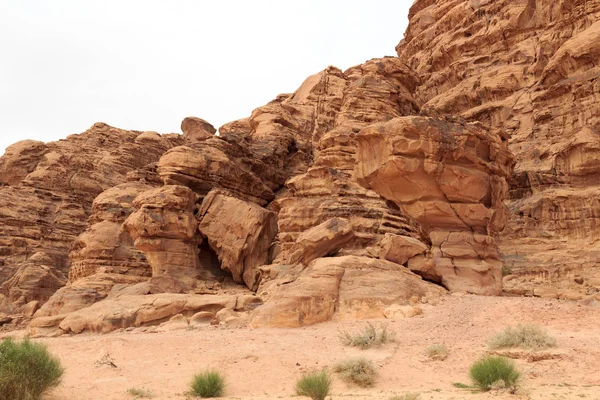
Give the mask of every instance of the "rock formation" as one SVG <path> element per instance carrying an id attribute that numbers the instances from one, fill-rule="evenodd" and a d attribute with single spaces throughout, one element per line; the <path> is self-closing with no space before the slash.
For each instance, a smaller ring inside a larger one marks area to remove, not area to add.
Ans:
<path id="1" fill-rule="evenodd" d="M 498 294 L 502 287 L 502 264 L 499 258 L 494 237 L 505 225 L 507 214 L 503 202 L 508 190 L 506 179 L 511 172 L 512 160 L 503 138 L 495 132 L 490 132 L 480 126 L 452 123 L 421 117 L 395 118 L 387 123 L 373 124 L 361 131 L 357 136 L 358 146 L 356 172 L 360 183 L 373 189 L 384 198 L 394 202 L 420 225 L 427 232 L 432 245 L 431 252 L 436 274 L 448 289 L 483 294 Z"/>
<path id="2" fill-rule="evenodd" d="M 81 135 L 71 135 L 65 140 L 47 144 L 33 141 L 18 142 L 7 149 L 0 161 L 0 296 L 7 297 L 12 304 L 11 311 L 15 311 L 33 301 L 43 304 L 55 290 L 64 285 L 71 268 L 69 253 L 78 236 L 87 228 L 93 200 L 105 190 L 127 182 L 129 173 L 157 162 L 160 156 L 170 148 L 180 144 L 182 138 L 178 135 L 160 135 L 154 132 L 125 131 L 111 127 L 103 123 L 97 123 Z M 102 240 L 115 240 L 106 233 L 109 228 L 105 225 L 88 231 L 87 243 L 96 248 L 107 245 Z M 104 257 L 118 263 L 118 257 L 111 256 Z M 132 268 L 131 263 L 123 268 Z M 75 267 L 75 276 L 79 273 Z M 90 253 L 96 251 L 89 248 Z"/>
<path id="3" fill-rule="evenodd" d="M 180 325 L 212 319 L 216 323 L 248 323 L 252 326 L 301 326 L 321 321 L 394 316 L 407 304 L 430 301 L 447 290 L 493 295 L 505 290 L 514 294 L 575 298 L 600 292 L 600 274 L 595 267 L 600 233 L 596 225 L 600 144 L 599 69 L 595 61 L 600 54 L 600 1 L 416 0 L 411 9 L 409 29 L 396 49 L 399 56 L 374 59 L 344 71 L 331 67 L 306 79 L 293 94 L 282 94 L 244 118 L 216 129 L 203 119 L 188 116 L 181 124 L 182 135 L 122 131 L 100 123 L 83 133 L 52 144 L 29 141 L 13 144 L 0 160 L 0 306 L 34 316 L 30 326 L 36 334 L 105 332 L 121 328 L 163 324 Z"/>
<path id="4" fill-rule="evenodd" d="M 599 189 L 596 178 L 600 170 L 598 155 L 600 131 L 600 110 L 598 99 L 600 88 L 598 58 L 600 54 L 600 1 L 593 0 L 442 1 L 416 0 L 410 12 L 410 24 L 404 39 L 397 47 L 398 56 L 421 78 L 414 95 L 426 115 L 456 115 L 506 133 L 509 137 L 509 148 L 516 158 L 515 171 L 509 181 L 509 223 L 498 239 L 501 257 L 508 273 L 518 274 L 506 282 L 506 287 L 515 294 L 536 293 L 558 297 L 582 296 L 600 291 L 594 281 L 600 278 L 596 265 L 600 252 L 597 193 Z M 586 281 L 581 284 L 574 281 L 578 277 Z"/>

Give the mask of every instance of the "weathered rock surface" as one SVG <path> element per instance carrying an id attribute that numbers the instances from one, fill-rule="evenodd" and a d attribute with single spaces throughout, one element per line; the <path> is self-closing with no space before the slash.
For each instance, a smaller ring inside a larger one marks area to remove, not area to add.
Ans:
<path id="1" fill-rule="evenodd" d="M 406 264 L 411 258 L 424 253 L 429 250 L 429 246 L 418 240 L 411 237 L 391 234 L 386 234 L 379 244 L 376 251 L 377 255 L 380 259 L 384 259 L 402 265 Z"/>
<path id="2" fill-rule="evenodd" d="M 198 214 L 200 232 L 218 256 L 222 269 L 230 273 L 235 282 L 243 283 L 252 290 L 256 290 L 259 283 L 259 267 L 268 263 L 269 250 L 272 242 L 277 232 L 277 214 L 255 204 L 224 195 L 216 191 L 212 191 L 205 197 Z"/>
<path id="3" fill-rule="evenodd" d="M 74 241 L 70 256 L 71 266 L 69 273 L 69 280 L 74 281 L 98 273 L 121 273 L 130 275 L 145 276 L 151 276 L 151 269 L 143 253 L 135 248 L 133 240 L 127 231 L 123 229 L 122 224 L 131 213 L 135 211 L 133 204 L 134 199 L 143 192 L 153 188 L 146 183 L 137 181 L 120 184 L 100 194 L 94 201 L 92 205 L 92 213 L 89 220 L 90 227 Z"/>
<path id="4" fill-rule="evenodd" d="M 577 275 L 586 275 L 591 279 L 600 278 L 596 263 L 600 253 L 598 186 L 599 161 L 600 111 L 598 99 L 600 66 L 597 61 L 600 54 L 600 2 L 596 0 L 553 1 L 549 0 L 453 1 L 417 0 L 411 9 L 409 26 L 404 39 L 397 47 L 399 57 L 422 78 L 414 95 L 426 115 L 455 115 L 504 131 L 510 136 L 509 147 L 516 160 L 515 171 L 510 180 L 509 220 L 498 241 L 502 262 L 519 277 L 511 279 L 511 292 L 531 292 L 537 287 L 558 288 L 586 293 L 600 288 L 574 285 L 571 280 Z"/>
<path id="5" fill-rule="evenodd" d="M 469 125 L 421 117 L 402 117 L 380 124 L 374 124 L 362 130 L 357 137 L 358 145 L 356 172 L 360 183 L 393 202 L 420 224 L 430 239 L 435 268 L 444 285 L 451 290 L 485 294 L 499 294 L 502 287 L 502 264 L 499 260 L 494 237 L 504 226 L 507 216 L 503 201 L 507 192 L 506 179 L 510 174 L 513 161 L 505 143 L 500 136 L 489 132 L 476 125 Z"/>
<path id="6" fill-rule="evenodd" d="M 188 117 L 183 120 L 181 125 L 181 129 L 184 134 L 184 142 L 187 144 L 203 141 L 210 138 L 216 134 L 216 129 L 208 122 L 200 118 L 194 117 Z"/>
<path id="7" fill-rule="evenodd" d="M 0 283 L 2 293 L 12 301 L 20 304 L 33 298 L 42 303 L 59 287 L 66 282 L 64 278 L 69 272 L 71 264 L 68 256 L 74 241 L 86 229 L 94 198 L 104 191 L 127 181 L 130 172 L 157 161 L 162 154 L 170 148 L 182 142 L 180 135 L 160 135 L 154 132 L 127 131 L 111 127 L 103 123 L 97 123 L 84 133 L 70 136 L 64 140 L 45 144 L 33 141 L 23 141 L 10 146 L 0 160 Z"/>
<path id="8" fill-rule="evenodd" d="M 236 295 L 254 297 L 250 323 L 255 326 L 299 326 L 326 320 L 410 315 L 409 300 L 439 295 L 444 289 L 422 279 L 439 283 L 451 290 L 485 294 L 507 293 L 588 301 L 600 294 L 600 201 L 600 108 L 599 104 L 600 0 L 498 0 L 416 0 L 411 10 L 409 28 L 394 57 L 374 59 L 344 71 L 331 67 L 307 78 L 294 93 L 280 95 L 245 118 L 215 129 L 207 121 L 191 116 L 182 121 L 182 136 L 120 130 L 99 123 L 87 132 L 57 143 L 21 142 L 12 146 L 0 161 L 0 303 L 30 313 L 40 306 L 33 323 L 55 331 L 100 331 L 134 324 L 152 299 L 178 299 L 205 293 L 222 296 L 219 286 L 238 283 Z M 165 316 L 145 323 L 165 323 L 164 329 L 192 324 L 191 312 L 204 312 L 201 322 L 244 324 L 247 311 L 219 303 L 222 310 L 175 307 Z M 112 326 L 108 309 L 113 306 L 121 310 Z M 53 290 L 63 284 L 67 272 L 71 281 L 48 300 Z M 127 300 L 133 305 L 131 313 L 125 310 Z"/>
<path id="9" fill-rule="evenodd" d="M 256 309 L 252 314 L 250 324 L 255 327 L 275 326 L 295 327 L 322 322 L 335 318 L 339 320 L 373 318 L 385 318 L 384 310 L 391 304 L 409 304 L 409 299 L 417 300 L 439 296 L 445 291 L 439 287 L 426 282 L 400 265 L 386 261 L 363 257 L 351 256 L 322 258 L 315 260 L 296 277 L 286 274 L 281 274 L 274 280 L 265 282 L 259 289 L 258 294 L 267 300 L 266 304 Z"/>
<path id="10" fill-rule="evenodd" d="M 185 288 L 190 289 L 194 288 L 199 274 L 199 246 L 202 240 L 197 229 L 197 223 L 194 212 L 197 194 L 185 186 L 169 185 L 143 192 L 134 199 L 133 206 L 138 209 L 126 219 L 123 225 L 133 240 L 136 248 L 143 252 L 150 266 L 153 277 L 167 276 L 176 280 Z"/>
<path id="11" fill-rule="evenodd" d="M 291 264 L 302 263 L 306 265 L 312 260 L 336 253 L 345 244 L 353 238 L 354 233 L 348 220 L 340 218 L 332 218 L 315 227 L 309 229 L 302 233 L 288 252 L 289 256 L 284 262 Z"/>

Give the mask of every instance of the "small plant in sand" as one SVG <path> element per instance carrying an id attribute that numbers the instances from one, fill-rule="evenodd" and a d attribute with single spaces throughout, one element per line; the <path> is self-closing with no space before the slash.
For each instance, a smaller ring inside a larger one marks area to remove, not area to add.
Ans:
<path id="1" fill-rule="evenodd" d="M 220 397 L 223 395 L 225 388 L 225 380 L 223 376 L 220 372 L 213 370 L 207 370 L 200 374 L 195 375 L 190 385 L 190 390 L 189 394 L 195 397 L 210 398 Z"/>
<path id="2" fill-rule="evenodd" d="M 349 346 L 358 347 L 362 349 L 367 349 L 376 346 L 380 346 L 387 343 L 395 341 L 395 333 L 388 330 L 387 325 L 382 324 L 378 327 L 369 322 L 363 330 L 356 332 L 341 331 L 339 335 L 340 339 L 344 345 Z"/>
<path id="3" fill-rule="evenodd" d="M 514 362 L 505 358 L 497 356 L 486 356 L 473 364 L 470 370 L 470 376 L 474 386 L 483 391 L 488 391 L 494 388 L 509 388 L 512 392 L 516 391 L 520 376 L 520 372 L 516 368 Z"/>
<path id="4" fill-rule="evenodd" d="M 45 392 L 59 384 L 64 371 L 59 360 L 51 355 L 44 344 L 31 342 L 27 339 L 17 342 L 11 339 L 5 339 L 0 342 L 0 398 L 14 400 L 39 400 Z"/>
<path id="5" fill-rule="evenodd" d="M 154 397 L 154 393 L 151 391 L 146 389 L 140 388 L 131 388 L 127 390 L 128 394 L 135 398 L 145 398 L 149 399 Z"/>
<path id="6" fill-rule="evenodd" d="M 355 384 L 362 387 L 369 387 L 374 385 L 377 372 L 376 368 L 373 362 L 362 357 L 360 358 L 354 358 L 346 360 L 334 366 L 334 372 L 339 373 L 342 378 L 345 382 Z"/>
<path id="7" fill-rule="evenodd" d="M 103 357 L 96 361 L 95 364 L 98 367 L 105 365 L 114 368 L 118 368 L 113 358 L 109 352 L 106 352 L 103 356 Z"/>
<path id="8" fill-rule="evenodd" d="M 407 394 L 392 396 L 394 397 L 389 398 L 389 400 L 418 400 L 421 398 L 419 393 L 405 393 Z"/>
<path id="9" fill-rule="evenodd" d="M 433 344 L 426 349 L 425 353 L 428 358 L 432 360 L 441 361 L 445 360 L 449 356 L 450 350 L 446 345 L 442 344 Z"/>
<path id="10" fill-rule="evenodd" d="M 519 325 L 516 327 L 508 327 L 502 332 L 492 338 L 489 342 L 489 347 L 492 349 L 513 348 L 517 347 L 530 350 L 541 350 L 557 346 L 556 345 L 556 340 L 552 337 L 543 329 L 537 326 L 529 324 L 524 325 Z"/>
<path id="11" fill-rule="evenodd" d="M 309 397 L 313 400 L 324 400 L 331 390 L 333 382 L 330 375 L 326 370 L 324 370 L 304 374 L 296 384 L 296 394 Z"/>

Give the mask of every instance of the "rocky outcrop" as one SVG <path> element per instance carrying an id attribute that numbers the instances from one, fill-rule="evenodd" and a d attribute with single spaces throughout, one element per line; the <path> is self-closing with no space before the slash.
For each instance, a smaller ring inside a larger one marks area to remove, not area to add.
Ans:
<path id="1" fill-rule="evenodd" d="M 485 1 L 443 1 L 417 0 L 411 9 L 409 26 L 404 39 L 397 47 L 399 57 L 422 78 L 414 94 L 427 115 L 457 115 L 509 134 L 509 148 L 516 158 L 515 172 L 510 180 L 509 220 L 498 241 L 502 261 L 516 277 L 511 278 L 510 288 L 517 293 L 531 292 L 538 287 L 571 289 L 584 294 L 600 288 L 573 283 L 574 276 L 586 276 L 588 282 L 600 276 L 595 261 L 600 253 L 597 194 L 600 165 L 597 160 L 600 117 L 597 95 L 600 89 L 598 57 L 600 52 L 600 2 L 593 0 L 553 1 L 549 0 Z"/>
<path id="2" fill-rule="evenodd" d="M 42 303 L 59 287 L 65 282 L 64 278 L 69 272 L 71 264 L 69 256 L 72 245 L 87 226 L 87 220 L 91 213 L 93 200 L 102 192 L 127 181 L 130 172 L 157 161 L 162 154 L 170 148 L 181 143 L 181 135 L 160 135 L 154 132 L 127 131 L 111 127 L 103 123 L 97 123 L 84 133 L 70 136 L 64 140 L 45 144 L 33 141 L 19 142 L 9 147 L 0 161 L 0 283 L 2 293 L 18 305 L 32 298 Z"/>
<path id="3" fill-rule="evenodd" d="M 244 283 L 250 290 L 256 290 L 259 283 L 259 267 L 268 263 L 269 251 L 273 240 L 277 232 L 277 214 L 255 204 L 224 195 L 216 191 L 211 191 L 204 200 L 198 214 L 200 232 L 218 256 L 222 270 L 229 272 L 236 283 Z"/>
<path id="4" fill-rule="evenodd" d="M 408 304 L 411 298 L 419 300 L 439 297 L 444 291 L 439 287 L 425 282 L 402 266 L 387 261 L 355 256 L 321 258 L 314 260 L 304 271 L 287 271 L 279 274 L 276 279 L 264 282 L 257 293 L 266 300 L 266 304 L 256 309 L 252 314 L 250 324 L 255 327 L 297 327 L 327 321 L 333 318 L 340 320 L 349 320 L 369 318 L 385 318 L 384 309 L 393 304 Z"/>
<path id="5" fill-rule="evenodd" d="M 184 139 L 184 143 L 189 144 L 197 142 L 201 142 L 208 139 L 212 137 L 216 134 L 216 129 L 208 122 L 200 118 L 194 117 L 187 117 L 182 121 L 181 125 L 181 129 L 183 133 Z"/>
<path id="6" fill-rule="evenodd" d="M 117 273 L 141 276 L 151 276 L 151 270 L 143 253 L 135 248 L 133 240 L 129 234 L 121 225 L 134 210 L 133 201 L 138 195 L 152 188 L 148 183 L 134 181 L 118 185 L 100 194 L 94 201 L 92 205 L 92 213 L 89 220 L 90 226 L 75 240 L 70 254 L 71 266 L 69 273 L 69 278 L 71 282 L 98 273 Z"/>
<path id="7" fill-rule="evenodd" d="M 158 188 L 143 192 L 133 201 L 133 205 L 137 210 L 129 216 L 123 225 L 133 240 L 136 248 L 143 252 L 150 266 L 153 277 L 166 276 L 172 278 L 186 289 L 193 289 L 199 276 L 199 246 L 202 240 L 198 234 L 197 223 L 194 212 L 196 200 L 196 194 L 185 186 L 168 185 Z"/>
<path id="8" fill-rule="evenodd" d="M 450 122 L 421 117 L 403 117 L 381 124 L 374 124 L 362 130 L 357 136 L 358 146 L 356 172 L 360 183 L 396 204 L 422 226 L 432 244 L 431 250 L 437 275 L 441 276 L 443 285 L 451 290 L 485 294 L 499 294 L 502 287 L 502 264 L 499 260 L 494 237 L 504 227 L 507 217 L 503 201 L 507 192 L 506 179 L 510 174 L 513 161 L 501 136 L 487 131 L 478 126 Z"/>
<path id="9" fill-rule="evenodd" d="M 600 134 L 599 80 L 600 4 L 597 0 L 551 1 L 416 0 L 411 10 L 409 28 L 394 57 L 376 58 L 342 72 L 333 66 L 307 78 L 294 93 L 280 95 L 245 118 L 223 125 L 218 132 L 205 120 L 190 116 L 181 123 L 182 135 L 122 131 L 99 123 L 83 134 L 56 143 L 22 142 L 11 147 L 0 161 L 0 275 L 2 308 L 9 302 L 28 312 L 39 307 L 32 325 L 49 332 L 101 331 L 163 323 L 181 327 L 196 321 L 249 321 L 252 326 L 300 326 L 323 321 L 408 315 L 412 304 L 440 295 L 445 290 L 498 295 L 503 288 L 511 294 L 578 299 L 600 292 L 599 252 Z M 176 302 L 151 318 L 140 317 L 157 302 Z M 186 308 L 182 302 L 197 302 L 206 293 L 209 305 Z M 252 307 L 239 307 L 239 298 L 251 298 Z M 239 296 L 235 306 L 219 296 Z M 69 274 L 69 283 L 51 296 Z"/>
<path id="10" fill-rule="evenodd" d="M 288 257 L 283 261 L 289 264 L 301 263 L 307 265 L 312 260 L 337 253 L 344 245 L 353 238 L 354 233 L 348 220 L 339 218 L 332 218 L 315 227 L 309 229 L 302 233 L 288 252 Z"/>

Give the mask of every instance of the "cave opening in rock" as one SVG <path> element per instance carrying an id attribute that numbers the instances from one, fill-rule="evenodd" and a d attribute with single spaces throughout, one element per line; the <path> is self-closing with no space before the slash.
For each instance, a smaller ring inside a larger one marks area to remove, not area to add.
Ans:
<path id="1" fill-rule="evenodd" d="M 215 251 L 210 246 L 207 240 L 205 238 L 199 246 L 199 253 L 198 257 L 199 265 L 199 273 L 198 275 L 199 279 L 211 281 L 214 280 L 223 281 L 227 277 L 231 275 L 221 269 L 221 264 Z"/>

